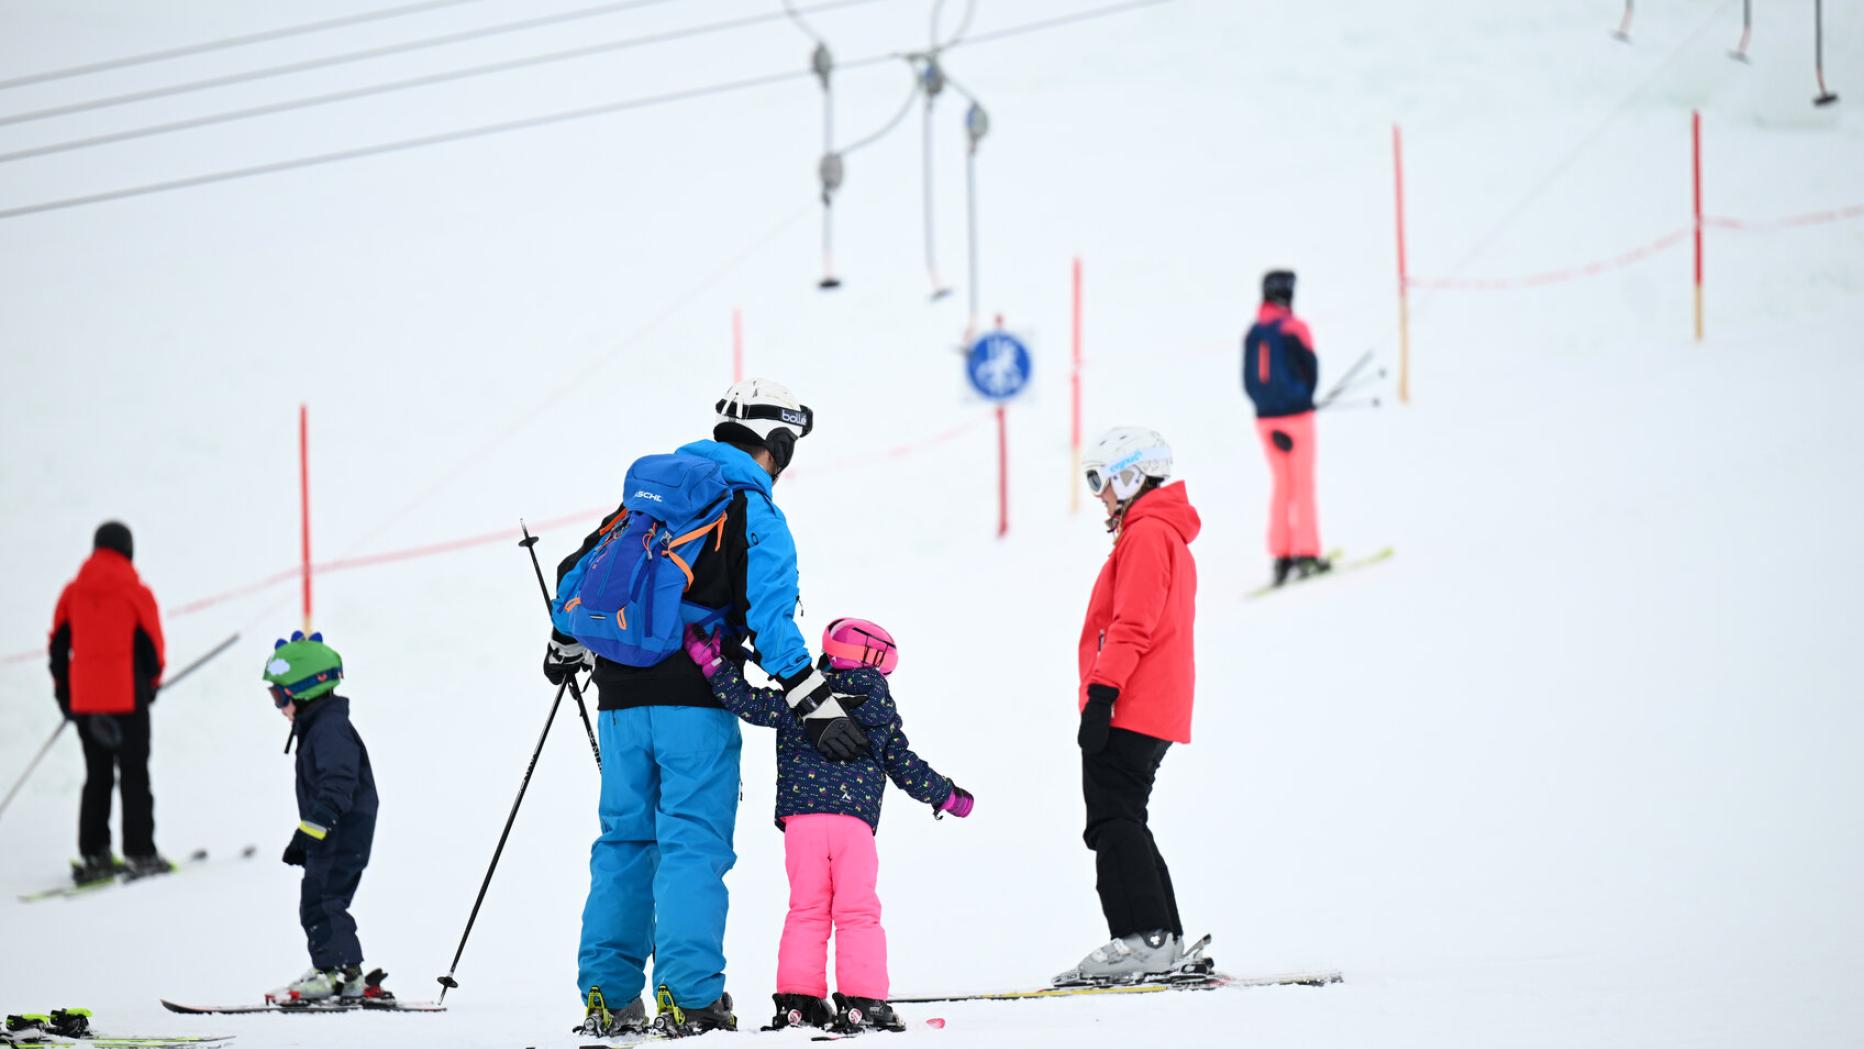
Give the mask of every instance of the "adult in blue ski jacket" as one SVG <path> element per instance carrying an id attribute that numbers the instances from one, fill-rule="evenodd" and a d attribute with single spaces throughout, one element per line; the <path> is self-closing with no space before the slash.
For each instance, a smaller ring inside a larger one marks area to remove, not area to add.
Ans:
<path id="1" fill-rule="evenodd" d="M 544 670 L 559 685 L 588 665 L 599 694 L 599 742 L 602 756 L 601 835 L 591 848 L 591 884 L 583 915 L 578 982 L 586 1010 L 581 1033 L 606 1038 L 640 1028 L 646 1013 L 640 1001 L 649 957 L 654 961 L 654 984 L 671 998 L 675 1023 L 688 1032 L 735 1027 L 726 985 L 723 945 L 729 897 L 722 878 L 735 862 L 733 838 L 738 799 L 741 740 L 737 719 L 720 705 L 699 669 L 678 652 L 649 667 L 632 667 L 594 656 L 572 638 L 553 631 Z M 780 384 L 760 379 L 733 385 L 718 404 L 713 440 L 686 444 L 679 452 L 713 461 L 734 488 L 722 536 L 692 564 L 686 602 L 720 611 L 727 635 L 753 644 L 757 661 L 818 724 L 814 737 L 852 752 L 866 741 L 835 701 L 794 621 L 798 587 L 797 556 L 787 521 L 773 499 L 774 483 L 792 458 L 795 442 L 812 428 L 812 414 Z M 600 539 L 619 511 L 558 566 L 560 580 Z"/>

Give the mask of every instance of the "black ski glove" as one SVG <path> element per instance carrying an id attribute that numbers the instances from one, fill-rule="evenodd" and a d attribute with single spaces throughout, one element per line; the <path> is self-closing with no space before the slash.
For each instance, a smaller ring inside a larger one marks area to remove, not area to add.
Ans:
<path id="1" fill-rule="evenodd" d="M 1291 435 L 1279 429 L 1275 429 L 1270 432 L 1271 441 L 1278 450 L 1284 453 L 1290 452 L 1295 445 Z"/>
<path id="2" fill-rule="evenodd" d="M 795 678 L 783 680 L 787 703 L 791 711 L 801 720 L 806 736 L 823 756 L 835 762 L 854 761 L 868 752 L 868 740 L 861 728 L 845 711 L 854 704 L 853 699 L 836 693 L 821 672 L 811 670 Z"/>
<path id="3" fill-rule="evenodd" d="M 1088 702 L 1082 710 L 1077 742 L 1085 754 L 1098 754 L 1105 748 L 1111 728 L 1110 724 L 1119 689 L 1104 684 L 1094 683 L 1087 686 Z"/>
<path id="4" fill-rule="evenodd" d="M 545 676 L 551 684 L 560 686 L 583 670 L 593 666 L 593 656 L 586 647 L 577 641 L 553 634 L 548 646 L 543 668 Z"/>
<path id="5" fill-rule="evenodd" d="M 304 820 L 294 833 L 282 856 L 282 863 L 293 866 L 304 866 L 309 855 L 321 846 L 328 831 L 326 827 Z"/>

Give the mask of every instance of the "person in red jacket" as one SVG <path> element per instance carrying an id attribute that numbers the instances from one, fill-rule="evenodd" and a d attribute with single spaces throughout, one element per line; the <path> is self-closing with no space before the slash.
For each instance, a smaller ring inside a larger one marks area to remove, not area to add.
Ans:
<path id="1" fill-rule="evenodd" d="M 159 855 L 154 842 L 153 801 L 148 772 L 150 745 L 149 707 L 156 697 L 165 663 L 164 640 L 155 599 L 133 568 L 133 538 L 127 526 L 111 520 L 96 529 L 93 553 L 58 599 L 50 640 L 50 666 L 60 711 L 77 725 L 86 764 L 86 779 L 81 798 L 79 838 L 81 861 L 74 863 L 73 878 L 81 884 L 125 873 L 132 877 L 168 872 L 173 867 Z M 110 854 L 112 790 L 120 778 L 123 801 L 123 864 Z"/>
<path id="2" fill-rule="evenodd" d="M 1181 482 L 1170 484 L 1172 449 L 1157 432 L 1140 428 L 1118 428 L 1107 433 L 1085 459 L 1087 486 L 1105 505 L 1115 544 L 1094 585 L 1079 646 L 1080 690 L 1078 695 L 1086 824 L 1084 840 L 1096 856 L 1098 894 L 1112 939 L 1055 980 L 1057 984 L 1123 981 L 1173 972 L 1200 961 L 1185 952 L 1183 928 L 1167 866 L 1148 826 L 1148 803 L 1157 772 L 1170 744 L 1190 742 L 1194 687 L 1195 561 L 1188 547 L 1202 526 Z"/>

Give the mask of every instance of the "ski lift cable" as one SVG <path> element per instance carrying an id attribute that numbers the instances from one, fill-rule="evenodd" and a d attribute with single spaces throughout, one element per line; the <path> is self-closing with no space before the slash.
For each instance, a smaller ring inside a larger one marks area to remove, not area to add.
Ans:
<path id="1" fill-rule="evenodd" d="M 316 58 L 45 108 L 0 116 L 0 127 L 240 84 L 502 35 L 673 2 L 677 0 L 616 0 L 594 6 Z"/>
<path id="2" fill-rule="evenodd" d="M 945 0 L 937 0 L 932 17 L 931 43 L 935 52 L 944 50 L 958 45 L 964 38 L 972 22 L 977 6 L 976 0 L 967 0 L 964 14 L 954 34 L 942 44 L 938 42 L 938 28 L 941 22 L 941 15 Z"/>
<path id="3" fill-rule="evenodd" d="M 426 0 L 420 3 L 363 12 L 337 18 L 210 40 L 161 50 L 97 61 L 0 80 L 0 90 L 53 81 L 283 39 L 478 2 L 483 0 Z"/>
<path id="4" fill-rule="evenodd" d="M 780 13 L 763 13 L 616 40 L 339 91 L 70 140 L 0 154 L 0 164 L 295 111 L 565 61 L 750 27 L 786 17 Z M 819 12 L 880 2 L 876 0 L 834 0 L 806 9 Z"/>
<path id="5" fill-rule="evenodd" d="M 1 209 L 2 220 L 314 167 L 576 121 L 616 113 L 785 83 L 814 75 L 810 70 L 789 70 L 518 119 L 246 167 L 214 171 L 198 175 Z M 970 47 L 1172 2 L 1168 0 L 1127 0 L 1080 12 L 1024 23 L 968 37 L 961 46 Z M 843 69 L 864 69 L 913 57 L 908 53 L 895 51 L 873 54 L 841 64 Z"/>
<path id="6" fill-rule="evenodd" d="M 836 152 L 845 157 L 879 140 L 898 127 L 912 110 L 913 104 L 919 95 L 920 87 L 917 73 L 912 73 L 909 91 L 899 108 L 890 119 L 876 130 Z"/>

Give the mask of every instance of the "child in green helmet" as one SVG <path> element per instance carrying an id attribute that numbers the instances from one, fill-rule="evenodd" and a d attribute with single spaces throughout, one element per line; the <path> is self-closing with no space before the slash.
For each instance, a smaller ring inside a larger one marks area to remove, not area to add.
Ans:
<path id="1" fill-rule="evenodd" d="M 296 788 L 299 823 L 283 855 L 283 862 L 303 868 L 299 916 L 307 938 L 312 968 L 297 980 L 266 995 L 270 1003 L 301 1006 L 333 1000 L 393 999 L 380 985 L 380 972 L 363 975 L 361 947 L 349 908 L 370 854 L 379 803 L 367 750 L 349 718 L 349 700 L 334 693 L 343 676 L 342 659 L 317 633 L 294 632 L 289 640 L 277 641 L 264 675 L 277 709 L 291 722 L 297 743 Z"/>

